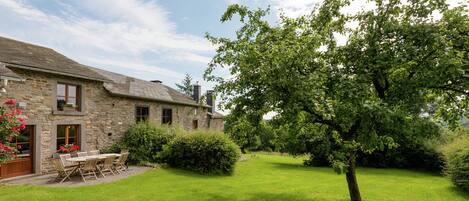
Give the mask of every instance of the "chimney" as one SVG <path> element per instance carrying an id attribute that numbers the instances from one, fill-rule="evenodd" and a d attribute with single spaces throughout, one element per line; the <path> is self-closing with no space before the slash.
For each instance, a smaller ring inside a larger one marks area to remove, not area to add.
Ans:
<path id="1" fill-rule="evenodd" d="M 201 87 L 198 83 L 198 82 L 194 85 L 193 86 L 193 99 L 197 102 L 199 102 L 201 94 Z"/>
<path id="2" fill-rule="evenodd" d="M 151 80 L 151 82 L 156 83 L 162 84 L 161 83 L 163 82 L 159 80 Z"/>
<path id="3" fill-rule="evenodd" d="M 205 101 L 207 101 L 207 105 L 211 106 L 212 107 L 208 109 L 208 112 L 213 113 L 215 110 L 215 100 L 214 91 L 212 90 L 207 90 L 206 95 L 207 100 Z"/>

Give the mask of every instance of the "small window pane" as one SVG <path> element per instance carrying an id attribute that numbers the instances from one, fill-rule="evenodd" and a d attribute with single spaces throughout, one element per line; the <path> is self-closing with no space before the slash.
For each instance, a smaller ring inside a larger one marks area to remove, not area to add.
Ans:
<path id="1" fill-rule="evenodd" d="M 149 107 L 147 107 L 137 106 L 136 109 L 136 120 L 137 122 L 142 121 L 148 120 L 149 116 Z"/>
<path id="2" fill-rule="evenodd" d="M 67 87 L 63 84 L 58 84 L 57 87 L 57 96 L 61 96 L 64 97 L 66 96 L 65 87 Z"/>
<path id="3" fill-rule="evenodd" d="M 172 109 L 163 109 L 162 116 L 162 123 L 165 124 L 171 124 L 172 122 Z"/>
<path id="4" fill-rule="evenodd" d="M 76 144 L 76 142 L 75 138 L 69 138 L 68 142 L 69 141 L 68 143 L 71 144 Z"/>
<path id="5" fill-rule="evenodd" d="M 65 145 L 65 139 L 57 139 L 57 151 L 60 147 L 61 146 Z"/>
<path id="6" fill-rule="evenodd" d="M 68 137 L 75 137 L 77 131 L 77 127 L 74 125 L 72 126 L 67 127 L 69 128 L 69 134 L 70 136 Z"/>
<path id="7" fill-rule="evenodd" d="M 69 97 L 67 103 L 67 104 L 71 104 L 76 105 L 76 98 Z"/>
<path id="8" fill-rule="evenodd" d="M 78 141 L 79 125 L 58 125 L 57 128 L 57 149 L 61 148 L 59 147 L 66 144 L 74 144 L 78 145 L 79 142 Z M 67 131 L 68 129 L 68 137 L 67 134 L 66 129 Z"/>
<path id="9" fill-rule="evenodd" d="M 77 95 L 77 87 L 72 85 L 68 85 L 68 96 L 71 97 L 75 97 L 76 99 Z"/>
<path id="10" fill-rule="evenodd" d="M 65 138 L 65 127 L 67 126 L 58 126 L 57 133 L 57 138 Z"/>

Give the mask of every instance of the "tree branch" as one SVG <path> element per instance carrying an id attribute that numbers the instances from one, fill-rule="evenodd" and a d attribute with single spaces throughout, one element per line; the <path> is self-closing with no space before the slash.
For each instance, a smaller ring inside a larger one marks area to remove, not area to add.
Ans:
<path id="1" fill-rule="evenodd" d="M 319 114 L 315 111 L 306 106 L 304 106 L 304 111 L 308 112 L 310 114 L 314 117 L 313 122 L 324 124 L 329 126 L 333 129 L 342 134 L 344 131 L 341 127 L 332 120 L 328 120 L 323 117 L 323 116 Z"/>
<path id="2" fill-rule="evenodd" d="M 462 89 L 453 88 L 448 86 L 430 86 L 425 88 L 436 89 L 451 91 L 463 94 L 464 95 L 469 96 L 469 92 L 467 89 L 466 91 Z"/>

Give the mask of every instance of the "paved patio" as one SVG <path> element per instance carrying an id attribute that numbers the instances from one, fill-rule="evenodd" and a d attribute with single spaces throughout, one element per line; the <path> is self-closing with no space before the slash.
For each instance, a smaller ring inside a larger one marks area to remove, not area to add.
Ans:
<path id="1" fill-rule="evenodd" d="M 58 174 L 52 174 L 33 176 L 28 176 L 17 178 L 2 180 L 0 180 L 0 184 L 21 185 L 32 185 L 54 187 L 73 187 L 93 185 L 108 183 L 120 180 L 126 178 L 130 176 L 137 175 L 143 173 L 152 169 L 154 169 L 150 167 L 138 166 L 130 166 L 128 171 L 124 172 L 120 174 L 112 175 L 108 175 L 104 178 L 100 177 L 98 180 L 94 180 L 90 179 L 85 182 L 84 183 L 79 175 L 72 176 L 71 181 L 67 180 L 62 183 L 58 183 L 55 179 Z"/>

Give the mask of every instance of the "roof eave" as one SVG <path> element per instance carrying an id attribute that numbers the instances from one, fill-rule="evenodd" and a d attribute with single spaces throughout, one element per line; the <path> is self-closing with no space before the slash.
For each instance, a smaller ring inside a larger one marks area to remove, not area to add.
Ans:
<path id="1" fill-rule="evenodd" d="M 206 105 L 194 104 L 183 102 L 169 100 L 153 98 L 147 97 L 137 96 L 126 94 L 112 92 L 106 89 L 109 93 L 113 95 L 122 97 L 138 99 L 154 101 L 159 102 L 171 103 L 174 104 L 192 106 L 197 107 L 201 107 L 210 108 L 210 106 Z"/>
<path id="2" fill-rule="evenodd" d="M 27 65 L 11 63 L 3 62 L 8 67 L 10 67 L 22 69 L 34 71 L 48 73 L 54 74 L 61 75 L 78 78 L 89 80 L 104 82 L 111 82 L 111 80 L 84 76 L 68 73 L 57 71 L 42 69 L 38 67 L 32 66 L 27 66 Z"/>

